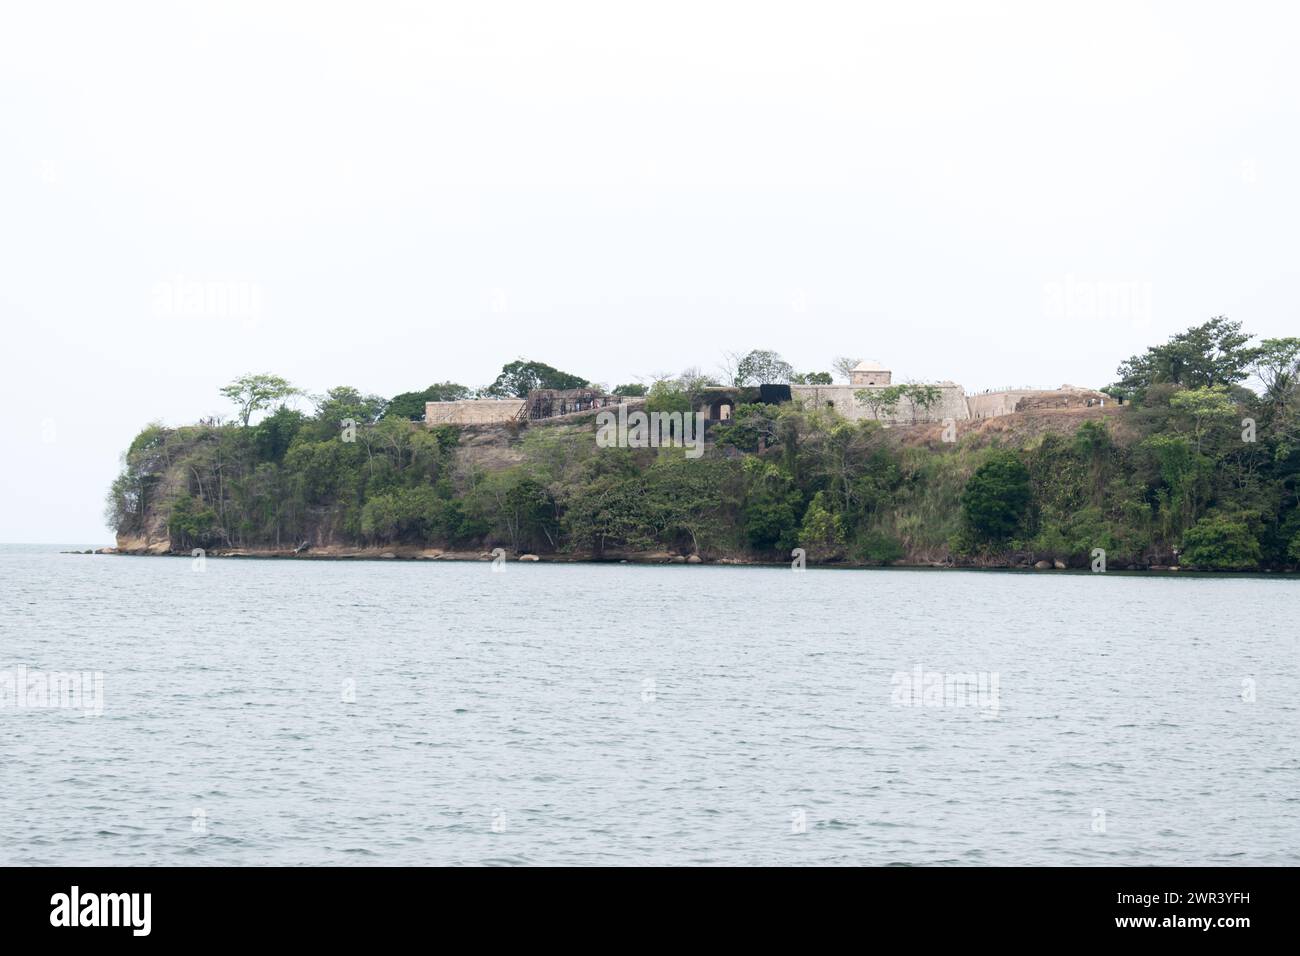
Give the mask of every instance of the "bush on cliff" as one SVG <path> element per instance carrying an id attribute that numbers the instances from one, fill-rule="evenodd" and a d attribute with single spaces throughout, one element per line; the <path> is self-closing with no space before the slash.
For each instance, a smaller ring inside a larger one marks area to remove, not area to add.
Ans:
<path id="1" fill-rule="evenodd" d="M 1031 498 L 1030 477 L 1028 470 L 1015 452 L 1002 450 L 980 466 L 971 477 L 961 498 L 964 517 L 975 541 L 984 544 L 1003 544 L 1021 531 Z"/>

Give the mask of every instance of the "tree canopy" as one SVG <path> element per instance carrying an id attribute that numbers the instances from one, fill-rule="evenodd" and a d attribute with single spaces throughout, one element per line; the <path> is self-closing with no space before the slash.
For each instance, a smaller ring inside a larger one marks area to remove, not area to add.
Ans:
<path id="1" fill-rule="evenodd" d="M 237 415 L 243 426 L 248 427 L 252 414 L 266 409 L 277 403 L 283 403 L 289 398 L 300 394 L 300 390 L 294 387 L 282 377 L 268 373 L 244 374 L 220 389 L 220 393 L 234 403 L 237 408 Z"/>
<path id="2" fill-rule="evenodd" d="M 961 498 L 961 502 L 967 522 L 978 540 L 991 543 L 1005 542 L 1019 530 L 1031 498 L 1030 476 L 1026 467 L 1015 453 L 1007 451 L 996 455 L 977 469 L 971 477 Z"/>
<path id="3" fill-rule="evenodd" d="M 774 351 L 755 349 L 738 360 L 732 385 L 738 386 L 789 383 L 794 373 L 793 367 Z"/>
<path id="4" fill-rule="evenodd" d="M 590 383 L 587 379 L 561 371 L 545 363 L 520 359 L 505 365 L 495 381 L 483 390 L 486 396 L 504 398 L 508 397 L 525 398 L 532 389 L 569 389 L 589 387 Z"/>
<path id="5" fill-rule="evenodd" d="M 1130 357 L 1117 368 L 1118 381 L 1108 390 L 1126 399 L 1141 400 L 1149 388 L 1157 384 L 1174 384 L 1191 388 L 1238 384 L 1247 378 L 1258 354 L 1257 350 L 1247 346 L 1250 336 L 1241 331 L 1242 323 L 1219 316 L 1184 332 L 1175 334 L 1165 344 L 1150 347 L 1146 352 Z"/>

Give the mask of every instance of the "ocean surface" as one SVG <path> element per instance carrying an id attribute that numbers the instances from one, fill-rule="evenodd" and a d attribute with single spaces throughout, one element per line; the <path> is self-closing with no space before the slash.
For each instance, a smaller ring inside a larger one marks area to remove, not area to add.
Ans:
<path id="1" fill-rule="evenodd" d="M 1300 579 L 1241 577 L 669 566 L 433 563 L 159 558 L 60 554 L 57 546 L 0 546 L 0 864 L 354 864 L 687 865 L 1300 864 Z M 79 702 L 68 691 L 40 693 L 73 672 L 86 675 Z"/>

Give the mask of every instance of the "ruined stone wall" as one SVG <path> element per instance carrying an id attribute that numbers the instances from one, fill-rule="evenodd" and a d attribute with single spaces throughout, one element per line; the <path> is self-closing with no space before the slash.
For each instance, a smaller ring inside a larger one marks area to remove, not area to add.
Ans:
<path id="1" fill-rule="evenodd" d="M 518 419 L 525 405 L 525 399 L 472 399 L 467 400 L 444 402 L 426 402 L 425 421 L 427 425 L 449 424 L 464 425 L 501 423 Z"/>
<path id="2" fill-rule="evenodd" d="M 1016 412 L 1038 409 L 1085 407 L 1091 401 L 1093 405 L 1103 405 L 1114 400 L 1102 393 L 1090 391 L 1060 390 L 1048 392 L 1038 392 L 1023 397 L 1016 403 Z"/>
<path id="3" fill-rule="evenodd" d="M 974 394 L 966 396 L 971 419 L 988 418 L 1036 409 L 1086 407 L 1090 401 L 1095 405 L 1112 401 L 1108 396 L 1094 390 L 1072 386 L 1063 386 L 1059 389 L 1016 389 Z"/>
<path id="4" fill-rule="evenodd" d="M 850 420 L 870 420 L 875 417 L 870 406 L 858 401 L 855 394 L 862 387 L 850 385 L 791 385 L 793 398 L 809 406 L 832 407 L 837 413 Z M 970 417 L 964 391 L 961 386 L 951 382 L 936 383 L 941 391 L 940 400 L 928 410 L 915 409 L 915 422 L 940 422 L 945 420 L 964 421 Z M 890 415 L 879 420 L 895 424 L 912 424 L 914 410 L 910 401 L 904 397 Z"/>
<path id="5" fill-rule="evenodd" d="M 1016 409 L 1017 402 L 1022 398 L 1033 393 L 1029 390 L 1009 390 L 968 395 L 966 397 L 971 418 L 976 419 L 990 418 L 1013 413 Z"/>

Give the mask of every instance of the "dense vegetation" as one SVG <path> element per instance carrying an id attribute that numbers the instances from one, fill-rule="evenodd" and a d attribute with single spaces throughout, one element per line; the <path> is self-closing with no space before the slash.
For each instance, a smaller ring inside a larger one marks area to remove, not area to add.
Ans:
<path id="1" fill-rule="evenodd" d="M 731 422 L 715 426 L 707 455 L 689 460 L 677 449 L 597 448 L 590 425 L 505 428 L 492 447 L 509 446 L 510 456 L 483 455 L 483 443 L 452 427 L 428 429 L 411 421 L 428 397 L 464 397 L 471 390 L 448 382 L 386 400 L 341 386 L 315 398 L 311 414 L 289 407 L 296 390 L 275 376 L 246 376 L 225 389 L 237 409 L 234 423 L 170 428 L 151 424 L 133 440 L 109 497 L 108 521 L 127 539 L 162 526 L 172 548 L 292 548 L 300 545 L 413 546 L 601 555 L 648 550 L 777 561 L 802 546 L 811 562 L 1020 564 L 1049 558 L 1084 568 L 1094 548 L 1105 549 L 1110 567 L 1178 564 L 1211 569 L 1293 568 L 1300 564 L 1300 513 L 1295 482 L 1300 469 L 1300 339 L 1273 339 L 1251 346 L 1237 323 L 1217 318 L 1123 363 L 1111 392 L 1128 398 L 1122 413 L 1088 417 L 1069 430 L 1004 429 L 988 437 L 975 428 L 953 443 L 868 421 L 849 423 L 830 410 L 742 403 Z M 693 371 L 649 386 L 620 386 L 625 395 L 644 393 L 648 409 L 686 410 L 709 378 Z M 537 383 L 586 382 L 539 362 L 508 364 L 487 394 L 518 394 Z M 725 377 L 739 384 L 773 375 L 800 379 L 774 352 L 754 352 Z"/>

